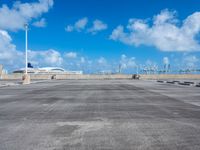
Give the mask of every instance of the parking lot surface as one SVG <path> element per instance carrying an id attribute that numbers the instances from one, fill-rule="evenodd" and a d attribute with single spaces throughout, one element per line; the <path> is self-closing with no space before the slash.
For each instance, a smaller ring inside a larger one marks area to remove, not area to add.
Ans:
<path id="1" fill-rule="evenodd" d="M 200 87 L 183 86 L 161 83 L 155 81 L 129 80 L 62 80 L 60 81 L 49 81 L 26 85 L 21 85 L 5 87 L 0 87 L 0 149 L 3 150 L 200 150 Z"/>

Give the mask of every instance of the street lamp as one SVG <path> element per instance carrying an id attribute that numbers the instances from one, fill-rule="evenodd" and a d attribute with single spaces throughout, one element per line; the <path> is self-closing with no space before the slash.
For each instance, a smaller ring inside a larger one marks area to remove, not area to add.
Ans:
<path id="1" fill-rule="evenodd" d="M 28 75 L 28 24 L 27 23 L 24 25 L 25 29 L 25 73 L 23 77 L 23 84 L 30 84 L 30 75 Z"/>
<path id="2" fill-rule="evenodd" d="M 26 24 L 24 25 L 25 29 L 25 72 L 26 76 L 28 72 L 27 70 L 28 66 L 27 67 L 28 61 L 28 55 L 27 57 L 28 53 L 28 24 Z"/>

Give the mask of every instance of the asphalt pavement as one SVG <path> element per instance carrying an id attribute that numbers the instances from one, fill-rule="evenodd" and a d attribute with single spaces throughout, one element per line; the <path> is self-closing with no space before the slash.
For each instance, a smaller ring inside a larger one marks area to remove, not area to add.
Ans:
<path id="1" fill-rule="evenodd" d="M 155 81 L 129 80 L 55 80 L 36 83 L 28 85 L 21 85 L 4 87 L 0 87 L 0 150 L 200 150 L 200 87 L 182 86 L 171 84 L 159 83 Z"/>

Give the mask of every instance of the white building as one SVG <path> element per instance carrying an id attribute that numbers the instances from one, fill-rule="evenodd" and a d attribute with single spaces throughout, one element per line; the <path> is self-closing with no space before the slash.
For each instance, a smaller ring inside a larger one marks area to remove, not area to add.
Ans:
<path id="1" fill-rule="evenodd" d="M 57 67 L 46 67 L 44 68 L 28 68 L 28 73 L 31 74 L 83 74 L 83 71 L 66 71 L 65 69 Z M 25 73 L 25 69 L 23 68 L 18 70 L 13 71 L 13 73 Z"/>

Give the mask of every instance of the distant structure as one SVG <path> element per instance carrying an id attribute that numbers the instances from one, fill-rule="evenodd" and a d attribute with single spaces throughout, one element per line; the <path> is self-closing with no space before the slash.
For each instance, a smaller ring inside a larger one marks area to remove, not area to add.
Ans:
<path id="1" fill-rule="evenodd" d="M 169 73 L 171 68 L 169 58 L 168 57 L 164 57 L 163 60 L 164 65 L 164 69 L 163 72 L 165 73 Z"/>
<path id="2" fill-rule="evenodd" d="M 28 68 L 33 68 L 32 64 L 29 62 L 28 63 Z"/>
<path id="3" fill-rule="evenodd" d="M 113 74 L 111 70 L 104 70 L 102 71 L 101 71 L 97 74 L 105 75 L 109 75 Z"/>
<path id="4" fill-rule="evenodd" d="M 83 71 L 66 71 L 65 69 L 57 67 L 52 67 L 36 68 L 32 68 L 34 67 L 30 64 L 28 64 L 29 68 L 28 66 L 27 73 L 30 74 L 77 74 L 77 75 L 79 74 L 83 74 Z M 25 73 L 25 69 L 23 68 L 21 68 L 21 69 L 13 71 L 13 73 L 17 74 L 21 74 Z"/>
<path id="5" fill-rule="evenodd" d="M 0 77 L 2 75 L 3 71 L 3 65 L 0 64 Z"/>
<path id="6" fill-rule="evenodd" d="M 170 72 L 170 64 L 164 64 L 164 72 L 166 73 Z"/>
<path id="7" fill-rule="evenodd" d="M 3 70 L 3 65 L 0 64 L 0 80 L 2 78 Z"/>
<path id="8" fill-rule="evenodd" d="M 5 74 L 7 74 L 7 70 L 4 69 L 3 65 L 0 64 L 0 75 Z"/>
<path id="9" fill-rule="evenodd" d="M 0 79 L 2 79 L 2 76 L 3 74 L 7 74 L 7 72 L 8 71 L 4 70 L 3 65 L 0 64 Z"/>
<path id="10" fill-rule="evenodd" d="M 121 74 L 122 68 L 121 62 L 119 65 L 119 69 L 118 73 Z"/>
<path id="11" fill-rule="evenodd" d="M 157 67 L 155 66 L 144 66 L 142 70 L 143 73 L 146 74 L 156 74 L 157 72 Z"/>

